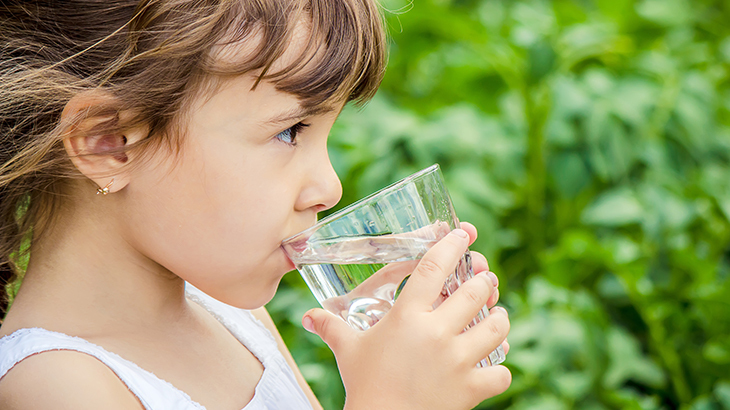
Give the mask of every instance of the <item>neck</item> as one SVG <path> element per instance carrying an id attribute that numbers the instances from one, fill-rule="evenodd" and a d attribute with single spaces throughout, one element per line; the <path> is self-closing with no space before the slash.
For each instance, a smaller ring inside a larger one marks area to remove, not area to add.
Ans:
<path id="1" fill-rule="evenodd" d="M 129 326 L 157 327 L 176 322 L 186 309 L 183 280 L 150 259 L 125 239 L 123 222 L 103 215 L 115 215 L 112 200 L 105 203 L 91 200 L 79 202 L 62 209 L 54 225 L 48 228 L 41 238 L 34 239 L 27 271 L 19 293 L 3 326 L 3 333 L 7 333 L 6 328 L 34 326 L 70 333 L 83 337 L 92 337 L 103 333 L 125 331 Z"/>

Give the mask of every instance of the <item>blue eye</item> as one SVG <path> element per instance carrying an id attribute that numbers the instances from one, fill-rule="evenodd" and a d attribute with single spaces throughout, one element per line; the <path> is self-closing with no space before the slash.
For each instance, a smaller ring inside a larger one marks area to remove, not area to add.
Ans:
<path id="1" fill-rule="evenodd" d="M 296 138 L 298 134 L 305 128 L 309 126 L 309 124 L 305 124 L 300 122 L 291 127 L 277 134 L 275 138 L 287 144 L 295 147 L 297 143 Z"/>

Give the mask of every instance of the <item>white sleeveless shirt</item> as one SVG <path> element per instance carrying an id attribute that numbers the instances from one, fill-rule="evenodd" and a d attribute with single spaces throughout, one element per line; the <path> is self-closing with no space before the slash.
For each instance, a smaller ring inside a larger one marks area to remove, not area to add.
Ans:
<path id="1" fill-rule="evenodd" d="M 96 358 L 109 367 L 138 399 L 147 410 L 200 410 L 205 408 L 194 401 L 186 394 L 167 382 L 121 357 L 83 339 L 39 328 L 24 328 L 0 339 L 0 379 L 15 365 L 31 355 L 51 350 L 72 350 L 88 354 Z M 263 410 L 284 409 L 289 410 L 312 409 L 311 404 L 298 384 L 293 372 L 279 350 L 276 342 L 271 334 L 249 311 L 232 307 L 212 298 L 191 286 L 186 287 L 188 298 L 198 303 L 213 315 L 221 323 L 249 350 L 257 357 L 264 367 L 264 372 L 256 387 L 254 396 L 243 410 Z"/>

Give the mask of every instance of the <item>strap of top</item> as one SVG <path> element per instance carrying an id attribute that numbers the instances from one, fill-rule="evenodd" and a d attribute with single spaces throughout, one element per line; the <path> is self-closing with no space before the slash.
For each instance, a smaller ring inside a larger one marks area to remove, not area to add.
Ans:
<path id="1" fill-rule="evenodd" d="M 264 373 L 256 388 L 254 397 L 243 410 L 265 409 L 312 410 L 311 404 L 299 385 L 292 370 L 281 353 L 274 338 L 261 322 L 252 315 L 250 311 L 236 308 L 221 302 L 209 296 L 188 284 L 186 288 L 189 298 L 202 306 L 214 316 L 245 346 L 258 358 L 265 368 Z"/>
<path id="2" fill-rule="evenodd" d="M 126 360 L 121 357 L 83 339 L 39 328 L 29 328 L 18 330 L 12 334 L 0 339 L 0 350 L 3 354 L 0 358 L 0 379 L 18 363 L 29 356 L 46 351 L 70 350 L 88 354 L 98 359 L 111 369 L 127 387 L 131 392 L 135 394 L 146 409 L 203 409 L 203 407 L 191 400 L 188 395 L 133 363 Z M 153 391 L 158 394 L 148 394 Z"/>
<path id="3" fill-rule="evenodd" d="M 98 359 L 111 369 L 148 410 L 168 409 L 173 410 L 202 410 L 203 406 L 195 402 L 186 394 L 160 378 L 121 357 L 83 339 L 39 328 L 28 328 L 19 330 L 0 339 L 0 379 L 19 362 L 32 355 L 46 351 L 63 350 L 72 350 L 88 354 Z M 293 372 L 279 350 L 275 340 L 271 334 L 249 311 L 232 307 L 216 300 L 189 285 L 185 288 L 189 298 L 202 306 L 220 321 L 235 337 L 260 360 L 264 367 L 264 373 L 256 387 L 254 397 L 243 410 L 268 409 L 311 409 L 311 405 L 298 384 Z"/>

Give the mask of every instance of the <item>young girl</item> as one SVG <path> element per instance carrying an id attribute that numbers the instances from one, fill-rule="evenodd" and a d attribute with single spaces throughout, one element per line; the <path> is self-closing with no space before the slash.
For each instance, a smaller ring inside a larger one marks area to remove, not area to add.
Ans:
<path id="1" fill-rule="evenodd" d="M 380 83 L 386 58 L 382 20 L 374 0 L 69 0 L 4 1 L 0 7 L 0 139 L 1 261 L 7 288 L 12 290 L 23 265 L 24 279 L 0 330 L 0 409 L 321 409 L 262 305 L 271 299 L 282 276 L 294 268 L 279 247 L 281 240 L 315 223 L 317 213 L 333 206 L 340 199 L 341 185 L 331 166 L 326 147 L 328 133 L 344 103 L 368 101 Z M 389 315 L 365 333 L 352 330 L 342 320 L 317 308 L 305 314 L 302 326 L 320 336 L 334 351 L 347 393 L 347 409 L 466 409 L 508 388 L 510 373 L 503 367 L 478 368 L 474 365 L 505 340 L 509 325 L 504 309 L 495 308 L 487 320 L 466 332 L 461 331 L 482 305 L 497 303 L 497 281 L 481 255 L 474 254 L 476 276 L 437 309 L 431 308 L 444 280 L 477 233 L 466 223 L 438 243 L 421 261 Z"/>

